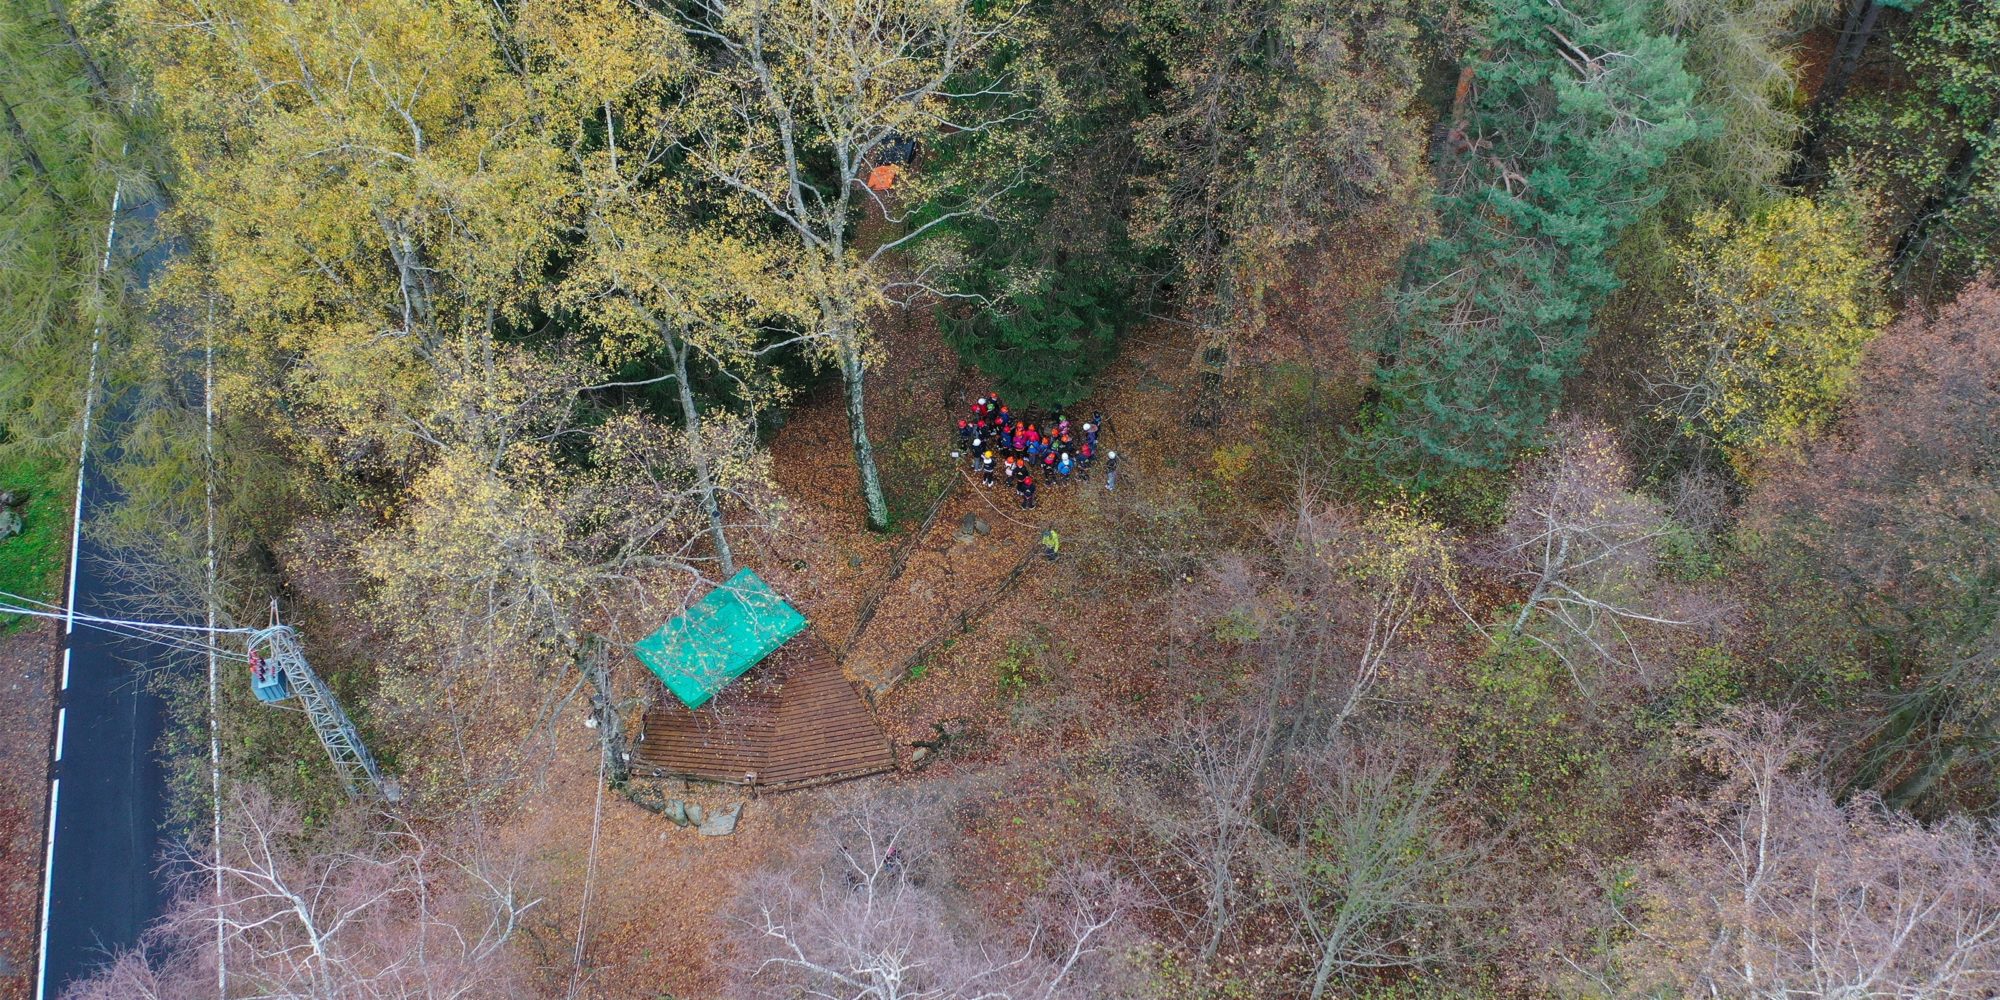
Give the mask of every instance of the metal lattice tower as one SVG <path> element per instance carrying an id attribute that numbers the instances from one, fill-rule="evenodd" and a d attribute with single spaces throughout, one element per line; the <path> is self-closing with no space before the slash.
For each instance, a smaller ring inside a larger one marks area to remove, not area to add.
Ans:
<path id="1" fill-rule="evenodd" d="M 365 793 L 393 801 L 397 796 L 393 786 L 384 780 L 376 763 L 330 687 L 307 663 L 296 632 L 288 625 L 276 624 L 251 634 L 247 645 L 252 653 L 260 653 L 285 678 L 291 695 L 297 698 L 316 731 L 350 797 Z"/>

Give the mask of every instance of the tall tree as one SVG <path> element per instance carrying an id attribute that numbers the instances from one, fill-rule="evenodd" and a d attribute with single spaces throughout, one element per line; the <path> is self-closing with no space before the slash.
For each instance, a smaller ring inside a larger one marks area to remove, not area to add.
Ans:
<path id="1" fill-rule="evenodd" d="M 587 388 L 607 400 L 632 390 L 667 384 L 684 439 L 678 453 L 688 461 L 708 520 L 711 546 L 723 579 L 737 570 L 724 507 L 733 497 L 742 508 L 768 509 L 756 463 L 739 460 L 755 453 L 748 416 L 782 400 L 784 387 L 763 362 L 765 326 L 788 323 L 803 310 L 788 282 L 782 246 L 757 234 L 757 219 L 717 213 L 715 203 L 683 190 L 672 166 L 677 134 L 657 112 L 692 68 L 686 38 L 673 24 L 612 4 L 534 9 L 517 23 L 517 33 L 536 40 L 538 50 L 556 63 L 543 71 L 601 99 L 601 137 L 589 147 L 575 147 L 581 211 L 579 242 L 551 304 L 581 317 L 601 368 L 630 373 Z M 710 399 L 702 384 L 723 384 L 723 399 Z"/>
<path id="2" fill-rule="evenodd" d="M 1442 232 L 1411 252 L 1391 319 L 1376 331 L 1379 391 L 1365 445 L 1379 460 L 1431 480 L 1457 469 L 1495 467 L 1535 439 L 1587 345 L 1593 310 L 1618 283 L 1605 256 L 1620 230 L 1659 195 L 1646 182 L 1670 152 L 1699 133 L 1691 106 L 1695 81 L 1682 67 L 1680 44 L 1647 31 L 1638 7 L 1614 3 L 1574 5 L 1504 0 L 1490 18 L 1488 50 L 1470 67 L 1471 95 L 1444 138 L 1438 162 Z"/>
<path id="3" fill-rule="evenodd" d="M 2000 430 L 1991 415 L 2000 407 L 2000 291 L 1977 283 L 1931 321 L 1913 311 L 1873 343 L 1838 432 L 1811 441 L 1799 459 L 1765 468 L 1748 507 L 1739 543 L 1758 573 L 1760 616 L 1777 664 L 1800 688 L 1839 710 L 1836 744 L 1854 787 L 1878 790 L 1894 807 L 1930 807 L 1962 797 L 1990 803 L 2000 744 L 2000 679 L 1991 668 L 2000 637 Z"/>
<path id="4" fill-rule="evenodd" d="M 1619 977 L 1598 984 L 1614 996 L 1735 996 L 1771 1000 L 1795 996 L 1966 997 L 1991 995 L 2000 985 L 2000 845 L 1990 827 L 1961 817 L 1929 827 L 1887 810 L 1867 795 L 1840 804 L 1810 779 L 1812 739 L 1796 722 L 1769 710 L 1741 710 L 1696 736 L 1694 750 L 1716 779 L 1704 796 L 1675 803 L 1660 819 L 1660 835 L 1641 861 L 1630 937 L 1617 951 Z"/>
<path id="5" fill-rule="evenodd" d="M 361 996 L 507 999 L 531 995 L 528 971 L 512 947 L 526 916 L 541 900 L 526 897 L 494 859 L 457 849 L 441 834 L 392 817 L 369 817 L 349 811 L 310 826 L 300 811 L 253 788 L 236 790 L 226 805 L 214 850 L 184 849 L 171 859 L 186 875 L 181 892 L 139 947 L 118 954 L 108 966 L 63 993 L 73 1000 L 166 1000 L 215 995 L 217 958 L 226 963 L 230 994 L 332 1000 Z"/>
<path id="6" fill-rule="evenodd" d="M 276 547 L 321 558 L 355 581 L 341 597 L 363 603 L 361 621 L 398 640 L 375 657 L 387 707 L 411 718 L 405 733 L 418 745 L 470 717 L 526 733 L 558 678 L 545 664 L 574 663 L 610 723 L 600 638 L 623 639 L 679 607 L 733 558 L 719 518 L 726 502 L 759 516 L 770 509 L 767 471 L 749 420 L 682 407 L 684 425 L 671 431 L 615 395 L 603 368 L 668 355 L 691 367 L 690 343 L 734 364 L 748 323 L 736 282 L 768 259 L 693 246 L 677 226 L 686 202 L 656 189 L 671 141 L 656 134 L 634 155 L 619 130 L 657 110 L 688 64 L 684 34 L 671 22 L 621 3 L 542 0 L 499 6 L 476 2 L 287 3 L 132 0 L 119 8 L 161 96 L 189 191 L 178 212 L 197 248 L 177 265 L 184 286 L 217 289 L 219 389 L 241 421 L 262 421 L 289 465 L 280 479 L 303 500 L 300 525 Z M 614 726 L 603 726 L 608 765 L 622 760 Z M 633 323 L 641 308 L 658 310 L 659 322 Z"/>
<path id="7" fill-rule="evenodd" d="M 812 841 L 813 854 L 749 881 L 738 902 L 732 946 L 736 967 L 725 996 L 738 1000 L 790 1000 L 803 997 L 838 997 L 850 1000 L 971 1000 L 1067 1000 L 1095 996 L 1115 933 L 1132 910 L 1133 894 L 1115 878 L 1098 871 L 1078 870 L 1051 878 L 1043 903 L 1014 926 L 983 918 L 977 907 L 947 906 L 950 872 L 928 827 L 934 819 L 920 805 L 879 796 L 858 802 Z"/>
<path id="8" fill-rule="evenodd" d="M 92 328 L 114 313 L 119 302 L 117 275 L 100 273 L 115 186 L 132 180 L 120 150 L 130 133 L 78 88 L 82 64 L 80 51 L 64 44 L 61 28 L 45 10 L 24 2 L 0 5 L 0 358 L 0 448 L 70 455 L 90 364 Z"/>
<path id="9" fill-rule="evenodd" d="M 671 382 L 684 440 L 680 453 L 690 465 L 709 527 L 709 536 L 723 578 L 734 574 L 736 565 L 726 526 L 725 502 L 733 499 L 754 509 L 763 505 L 759 493 L 765 482 L 744 459 L 755 453 L 753 424 L 744 415 L 713 405 L 698 389 L 696 380 L 707 374 L 732 386 L 737 400 L 752 410 L 782 399 L 783 384 L 759 363 L 760 331 L 756 321 L 783 307 L 785 285 L 779 272 L 780 258 L 767 249 L 710 229 L 679 228 L 675 220 L 645 209 L 656 199 L 642 198 L 593 212 L 588 227 L 588 251 L 564 286 L 562 298 L 582 312 L 601 335 L 599 355 L 611 370 L 641 359 L 657 360 L 665 373 L 647 378 L 606 381 L 592 390 Z"/>
<path id="10" fill-rule="evenodd" d="M 1392 970 L 1438 966 L 1461 951 L 1458 914 L 1476 906 L 1463 877 L 1482 857 L 1475 848 L 1451 844 L 1442 814 L 1442 768 L 1399 759 L 1393 754 L 1344 742 L 1309 763 L 1303 792 L 1294 804 L 1294 841 L 1276 879 L 1311 949 L 1310 999 L 1325 997 L 1331 984 Z"/>
<path id="11" fill-rule="evenodd" d="M 1656 582 L 1655 554 L 1671 526 L 1657 502 L 1631 492 L 1630 472 L 1610 431 L 1567 421 L 1553 432 L 1549 450 L 1524 467 L 1504 521 L 1479 560 L 1521 589 L 1520 607 L 1508 615 L 1501 631 L 1508 640 L 1524 637 L 1560 659 L 1581 691 L 1596 698 L 1608 687 L 1597 674 L 1606 667 L 1644 679 L 1651 650 L 1641 641 L 1649 627 L 1688 624 L 1668 616 Z"/>
<path id="12" fill-rule="evenodd" d="M 1671 373 L 1660 388 L 1663 410 L 1686 434 L 1728 450 L 1739 463 L 1746 463 L 1761 449 L 1794 444 L 1832 418 L 1856 372 L 1864 348 L 1888 318 L 1878 305 L 1879 261 L 1867 241 L 1866 221 L 1855 206 L 1831 196 L 1819 204 L 1803 198 L 1786 199 L 1740 222 L 1720 210 L 1701 213 L 1673 255 L 1685 290 L 1670 312 L 1667 349 Z"/>
<path id="13" fill-rule="evenodd" d="M 1264 295 L 1293 274 L 1301 252 L 1315 249 L 1335 225 L 1383 211 L 1414 219 L 1413 204 L 1421 193 L 1422 128 L 1412 108 L 1418 82 L 1417 5 L 1407 0 L 1331 3 L 1320 0 L 1175 0 L 1132 7 L 1133 28 L 1165 77 L 1157 109 L 1136 125 L 1144 162 L 1135 214 L 1135 239 L 1166 252 L 1175 261 L 1187 304 L 1215 338 L 1235 324 L 1260 322 Z"/>
<path id="14" fill-rule="evenodd" d="M 1133 130 L 1146 102 L 1142 43 L 1130 29 L 1121 0 L 1094 0 L 1077 4 L 1037 6 L 1036 13 L 1047 21 L 1036 54 L 1060 99 L 1049 102 L 1024 136 L 1008 134 L 992 144 L 955 145 L 944 152 L 951 157 L 1005 160 L 1018 157 L 1031 166 L 992 214 L 958 219 L 921 249 L 941 262 L 946 293 L 938 311 L 941 329 L 962 360 L 977 367 L 1007 399 L 1057 411 L 1086 397 L 1092 377 L 1112 356 L 1124 332 L 1143 312 L 1155 255 L 1131 240 L 1130 219 L 1139 157 Z"/>
<path id="15" fill-rule="evenodd" d="M 1092 374 L 1113 355 L 1122 332 L 1132 319 L 1132 275 L 1119 273 L 1116 261 L 1088 261 L 1102 266 L 1090 269 L 1085 258 L 1064 255 L 1050 269 L 1022 274 L 990 273 L 960 284 L 961 293 L 977 297 L 940 313 L 940 324 L 947 339 L 963 359 L 990 375 L 994 387 L 1019 406 L 1060 411 L 1085 397 Z M 1006 277 L 1023 277 L 1024 285 L 1006 289 L 994 286 Z"/>
<path id="16" fill-rule="evenodd" d="M 1702 208 L 1727 204 L 1751 210 L 1780 193 L 1787 170 L 1793 163 L 1803 120 L 1799 108 L 1795 43 L 1799 30 L 1826 9 L 1829 0 L 1665 0 L 1656 7 L 1655 20 L 1663 30 L 1685 41 L 1687 69 L 1697 77 L 1696 112 L 1706 126 L 1703 133 L 1673 154 L 1657 181 L 1665 190 L 1659 209 L 1672 227 Z"/>
<path id="17" fill-rule="evenodd" d="M 387 707 L 402 715 L 406 740 L 425 746 L 450 734 L 444 728 L 475 716 L 484 730 L 526 736 L 539 723 L 544 701 L 573 675 L 546 669 L 550 663 L 574 665 L 599 701 L 616 702 L 596 659 L 601 642 L 632 642 L 702 593 L 717 558 L 702 549 L 710 528 L 706 500 L 683 434 L 636 412 L 584 417 L 575 392 L 585 376 L 512 346 L 493 347 L 468 338 L 455 351 L 464 370 L 442 384 L 443 406 L 415 432 L 436 442 L 423 474 L 413 482 L 393 520 L 359 541 L 352 554 L 368 585 L 366 620 L 398 642 L 382 655 Z M 751 481 L 768 484 L 768 471 L 744 425 L 713 425 L 696 447 L 730 447 L 708 458 L 731 469 L 728 486 L 748 495 Z M 600 705 L 600 733 L 614 779 L 622 773 L 624 747 Z M 506 741 L 493 741 L 476 752 L 505 754 Z"/>
<path id="18" fill-rule="evenodd" d="M 1291 883 L 1291 905 L 1305 908 L 1329 974 L 1384 941 L 1375 935 L 1396 923 L 1377 906 L 1403 913 L 1401 888 L 1361 901 L 1345 914 L 1326 883 L 1346 877 L 1337 868 L 1351 860 L 1369 866 L 1369 893 L 1384 889 L 1376 858 L 1340 857 L 1341 846 L 1315 839 L 1313 827 L 1368 817 L 1345 815 L 1329 800 L 1362 791 L 1366 810 L 1389 805 L 1358 788 L 1319 784 L 1315 774 L 1366 758 L 1351 740 L 1372 708 L 1385 701 L 1429 621 L 1453 600 L 1455 567 L 1443 528 L 1407 505 L 1391 504 L 1358 516 L 1302 492 L 1292 516 L 1276 526 L 1268 568 L 1222 561 L 1207 584 L 1176 596 L 1194 632 L 1178 640 L 1198 644 L 1201 662 L 1226 662 L 1232 675 L 1251 674 L 1244 696 L 1211 710 L 1194 704 L 1160 744 L 1160 767 L 1151 782 L 1134 783 L 1127 793 L 1174 869 L 1173 880 L 1191 887 L 1170 911 L 1181 917 L 1199 968 L 1208 969 L 1271 897 L 1251 891 L 1259 882 L 1252 872 L 1272 873 Z M 1216 640 L 1226 631 L 1248 660 L 1225 660 Z M 1373 836 L 1359 826 L 1328 836 Z M 1200 613 L 1210 599 L 1221 615 Z"/>
<path id="19" fill-rule="evenodd" d="M 865 375 L 877 351 L 868 331 L 869 312 L 929 289 L 928 274 L 898 250 L 956 219 L 985 213 L 1021 180 L 1020 173 L 960 158 L 932 157 L 958 170 L 911 174 L 901 196 L 881 197 L 865 181 L 891 145 L 910 138 L 933 147 L 974 141 L 1018 128 L 1036 114 L 1038 80 L 1020 65 L 1020 49 L 1036 29 L 1024 3 L 985 4 L 964 0 L 752 0 L 742 3 L 701 0 L 678 13 L 693 44 L 707 55 L 679 109 L 680 147 L 692 172 L 763 216 L 796 244 L 792 267 L 815 311 L 803 337 L 839 370 L 845 384 L 851 441 L 869 526 L 880 530 L 889 524 L 888 507 L 866 425 Z M 925 201 L 926 193 L 949 195 L 944 203 Z M 926 204 L 922 217 L 899 205 Z"/>
<path id="20" fill-rule="evenodd" d="M 334 479 L 410 473 L 423 443 L 407 429 L 424 412 L 430 354 L 469 330 L 493 338 L 524 316 L 558 232 L 563 185 L 561 135 L 590 113 L 573 91 L 539 86 L 495 45 L 497 10 L 485 4 L 387 0 L 359 4 L 126 0 L 120 18 L 139 45 L 172 135 L 186 197 L 181 202 L 229 320 L 221 346 L 232 360 L 223 388 L 235 401 L 284 411 L 278 427 L 303 453 L 318 456 Z"/>
<path id="21" fill-rule="evenodd" d="M 2000 9 L 1989 3 L 1941 0 L 1924 8 L 1895 45 L 1910 85 L 1854 110 L 1847 123 L 1864 164 L 1864 178 L 1887 193 L 1898 232 L 1890 255 L 1898 283 L 1928 302 L 1949 297 L 1966 280 L 2000 259 Z"/>
<path id="22" fill-rule="evenodd" d="M 1863 63 L 1864 55 L 1879 32 L 1885 10 L 1908 11 L 1916 9 L 1923 0 L 1846 0 L 1843 22 L 1824 74 L 1804 114 L 1805 127 L 1800 136 L 1799 149 L 1788 179 L 1794 186 L 1805 184 L 1822 166 L 1820 161 L 1827 132 Z"/>

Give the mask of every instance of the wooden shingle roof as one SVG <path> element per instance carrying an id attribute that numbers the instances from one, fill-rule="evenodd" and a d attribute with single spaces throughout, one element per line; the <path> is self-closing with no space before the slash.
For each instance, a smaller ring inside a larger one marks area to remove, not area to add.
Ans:
<path id="1" fill-rule="evenodd" d="M 740 783 L 754 773 L 757 787 L 779 789 L 883 772 L 894 768 L 894 755 L 871 709 L 857 688 L 844 676 L 829 647 L 813 629 L 805 629 L 700 708 L 691 710 L 669 698 L 645 712 L 640 736 L 634 745 L 635 768 L 658 775 Z"/>

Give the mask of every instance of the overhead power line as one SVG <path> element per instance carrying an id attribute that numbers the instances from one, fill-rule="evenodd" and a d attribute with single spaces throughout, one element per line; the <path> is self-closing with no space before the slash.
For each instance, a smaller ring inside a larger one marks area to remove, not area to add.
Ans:
<path id="1" fill-rule="evenodd" d="M 246 654 L 203 640 L 207 636 L 238 635 L 247 636 L 257 630 L 238 628 L 215 628 L 104 617 L 70 612 L 60 606 L 0 590 L 0 614 L 13 614 L 46 619 L 67 621 L 126 638 L 154 643 L 192 652 L 209 653 L 239 661 L 247 661 Z"/>

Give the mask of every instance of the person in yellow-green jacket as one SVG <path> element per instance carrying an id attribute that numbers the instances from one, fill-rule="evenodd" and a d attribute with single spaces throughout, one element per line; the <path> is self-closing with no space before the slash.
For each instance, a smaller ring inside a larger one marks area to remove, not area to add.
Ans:
<path id="1" fill-rule="evenodd" d="M 1058 532 L 1052 527 L 1041 537 L 1041 544 L 1048 560 L 1053 561 L 1058 557 L 1061 543 Z"/>

